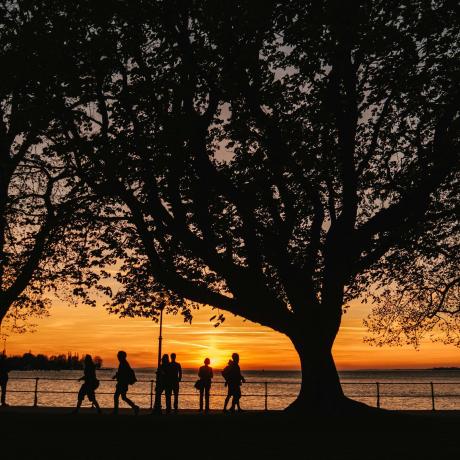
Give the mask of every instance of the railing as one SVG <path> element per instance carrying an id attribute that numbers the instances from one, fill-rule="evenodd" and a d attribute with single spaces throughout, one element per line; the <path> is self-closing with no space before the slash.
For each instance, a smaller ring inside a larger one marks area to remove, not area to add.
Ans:
<path id="1" fill-rule="evenodd" d="M 460 393 L 445 393 L 443 392 L 436 394 L 436 386 L 456 386 L 460 388 L 460 382 L 349 382 L 343 381 L 341 383 L 343 387 L 352 386 L 361 386 L 374 387 L 376 391 L 371 393 L 347 394 L 347 396 L 365 398 L 371 398 L 375 400 L 375 406 L 381 408 L 383 397 L 390 398 L 428 398 L 431 402 L 431 410 L 436 411 L 436 402 L 438 398 L 457 398 L 460 400 Z M 34 381 L 34 385 L 33 390 L 29 389 L 12 389 L 8 388 L 8 393 L 26 393 L 33 394 L 33 407 L 38 407 L 39 403 L 39 395 L 44 394 L 77 394 L 79 390 L 46 390 L 40 389 L 40 381 L 50 381 L 54 382 L 61 381 L 67 381 L 77 383 L 77 379 L 69 378 L 22 377 L 13 377 L 9 381 Z M 244 384 L 245 388 L 252 385 L 260 385 L 263 389 L 263 393 L 244 393 L 244 397 L 254 397 L 263 398 L 263 402 L 264 410 L 268 410 L 269 402 L 269 397 L 286 398 L 293 398 L 297 397 L 297 393 L 270 394 L 269 389 L 270 385 L 300 386 L 300 382 L 271 381 L 249 381 Z M 388 386 L 394 385 L 417 386 L 426 386 L 428 391 L 426 394 L 408 394 L 398 393 L 382 394 L 381 385 Z M 149 384 L 149 393 L 132 391 L 131 390 L 130 395 L 136 396 L 149 396 L 150 402 L 150 409 L 153 408 L 155 392 L 155 380 L 138 380 L 139 383 Z M 113 391 L 97 391 L 97 395 L 113 395 Z M 193 393 L 181 392 L 180 396 L 195 396 L 197 392 Z M 196 380 L 182 380 L 181 384 L 192 384 Z M 213 392 L 212 396 L 222 397 L 226 396 L 226 394 Z M 107 379 L 100 379 L 100 382 L 114 382 L 113 380 Z M 213 383 L 214 388 L 216 384 L 223 384 L 223 382 L 218 381 Z M 456 409 L 460 408 L 460 402 L 458 406 Z"/>

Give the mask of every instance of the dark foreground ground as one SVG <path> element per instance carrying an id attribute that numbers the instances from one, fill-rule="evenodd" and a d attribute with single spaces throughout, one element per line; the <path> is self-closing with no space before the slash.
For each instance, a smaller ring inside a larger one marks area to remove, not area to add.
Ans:
<path id="1" fill-rule="evenodd" d="M 156 459 L 178 459 L 187 460 L 196 458 L 204 460 L 241 459 L 367 459 L 460 459 L 460 412 L 412 413 L 385 413 L 358 417 L 314 418 L 295 416 L 278 412 L 226 415 L 219 413 L 212 413 L 206 416 L 189 412 L 168 416 L 154 416 L 144 413 L 136 417 L 125 411 L 116 417 L 105 414 L 101 416 L 85 411 L 76 416 L 69 414 L 69 409 L 54 410 L 9 408 L 0 410 L 0 460 L 64 459 L 77 460 L 109 459 L 113 460 Z"/>

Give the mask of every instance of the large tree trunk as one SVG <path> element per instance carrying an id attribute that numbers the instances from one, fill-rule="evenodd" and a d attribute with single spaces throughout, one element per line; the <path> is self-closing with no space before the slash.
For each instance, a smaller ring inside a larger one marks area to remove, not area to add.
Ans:
<path id="1" fill-rule="evenodd" d="M 298 397 L 286 410 L 295 411 L 307 414 L 347 414 L 353 412 L 359 412 L 372 409 L 364 404 L 351 400 L 344 395 L 331 350 L 336 334 L 333 330 L 326 334 L 319 331 L 322 325 L 318 324 L 316 329 L 311 329 L 300 334 L 297 333 L 289 336 L 295 348 L 299 355 L 302 374 L 301 387 Z"/>
<path id="2" fill-rule="evenodd" d="M 299 394 L 296 400 L 289 406 L 288 410 L 295 410 L 313 412 L 335 412 L 337 407 L 341 404 L 344 396 L 331 351 L 327 345 L 310 337 L 303 339 L 295 338 L 291 338 L 295 348 L 299 355 L 302 374 L 301 386 Z"/>

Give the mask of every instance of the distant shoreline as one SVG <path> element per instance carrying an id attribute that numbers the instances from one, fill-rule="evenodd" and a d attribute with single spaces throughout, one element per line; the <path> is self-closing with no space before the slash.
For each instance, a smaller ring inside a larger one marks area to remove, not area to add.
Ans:
<path id="1" fill-rule="evenodd" d="M 378 369 L 380 368 L 338 370 L 339 373 L 348 373 L 371 372 L 424 372 L 431 371 L 438 372 L 449 371 L 458 372 L 460 371 L 460 367 L 433 367 L 431 368 L 398 368 Z M 301 369 L 248 369 L 244 369 L 244 372 L 257 372 L 261 373 L 266 372 L 282 373 L 287 372 L 301 372 Z M 79 369 L 12 369 L 11 371 L 23 372 L 38 371 L 51 371 L 55 372 L 58 371 L 81 370 Z M 155 371 L 156 367 L 134 367 L 135 370 L 139 372 L 144 371 L 144 372 Z M 116 367 L 103 367 L 98 370 L 107 371 L 112 371 L 116 370 Z M 183 368 L 184 371 L 196 372 L 198 368 Z M 215 367 L 215 371 L 219 372 L 221 369 Z"/>

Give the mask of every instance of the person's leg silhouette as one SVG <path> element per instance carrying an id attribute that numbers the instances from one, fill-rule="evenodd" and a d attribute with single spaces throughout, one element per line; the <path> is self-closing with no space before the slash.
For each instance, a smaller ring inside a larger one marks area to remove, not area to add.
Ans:
<path id="1" fill-rule="evenodd" d="M 207 385 L 205 388 L 205 411 L 208 412 L 210 408 L 210 385 Z"/>
<path id="2" fill-rule="evenodd" d="M 172 388 L 169 386 L 165 388 L 165 395 L 166 409 L 166 413 L 168 413 L 168 415 L 171 411 L 171 402 Z"/>
<path id="3" fill-rule="evenodd" d="M 227 412 L 227 406 L 231 398 L 231 394 L 230 387 L 228 387 L 228 389 L 227 394 L 225 398 L 223 411 L 226 412 Z"/>
<path id="4" fill-rule="evenodd" d="M 1 389 L 1 405 L 3 406 L 7 406 L 6 400 L 7 386 L 7 381 L 2 381 L 0 385 Z"/>
<path id="5" fill-rule="evenodd" d="M 174 400 L 174 410 L 177 411 L 178 409 L 179 388 L 179 383 L 176 383 L 173 388 Z"/>
<path id="6" fill-rule="evenodd" d="M 201 412 L 203 409 L 203 404 L 204 400 L 203 402 L 204 396 L 204 388 L 200 388 L 200 400 L 199 411 Z"/>
<path id="7" fill-rule="evenodd" d="M 114 405 L 113 414 L 117 414 L 118 412 L 119 404 L 119 400 L 121 393 L 119 388 L 117 384 L 117 386 L 114 395 Z"/>
<path id="8" fill-rule="evenodd" d="M 121 393 L 121 396 L 122 400 L 126 402 L 134 411 L 135 415 L 137 415 L 139 411 L 139 406 L 138 406 L 131 400 L 127 397 L 126 392 L 127 391 L 125 391 Z"/>

